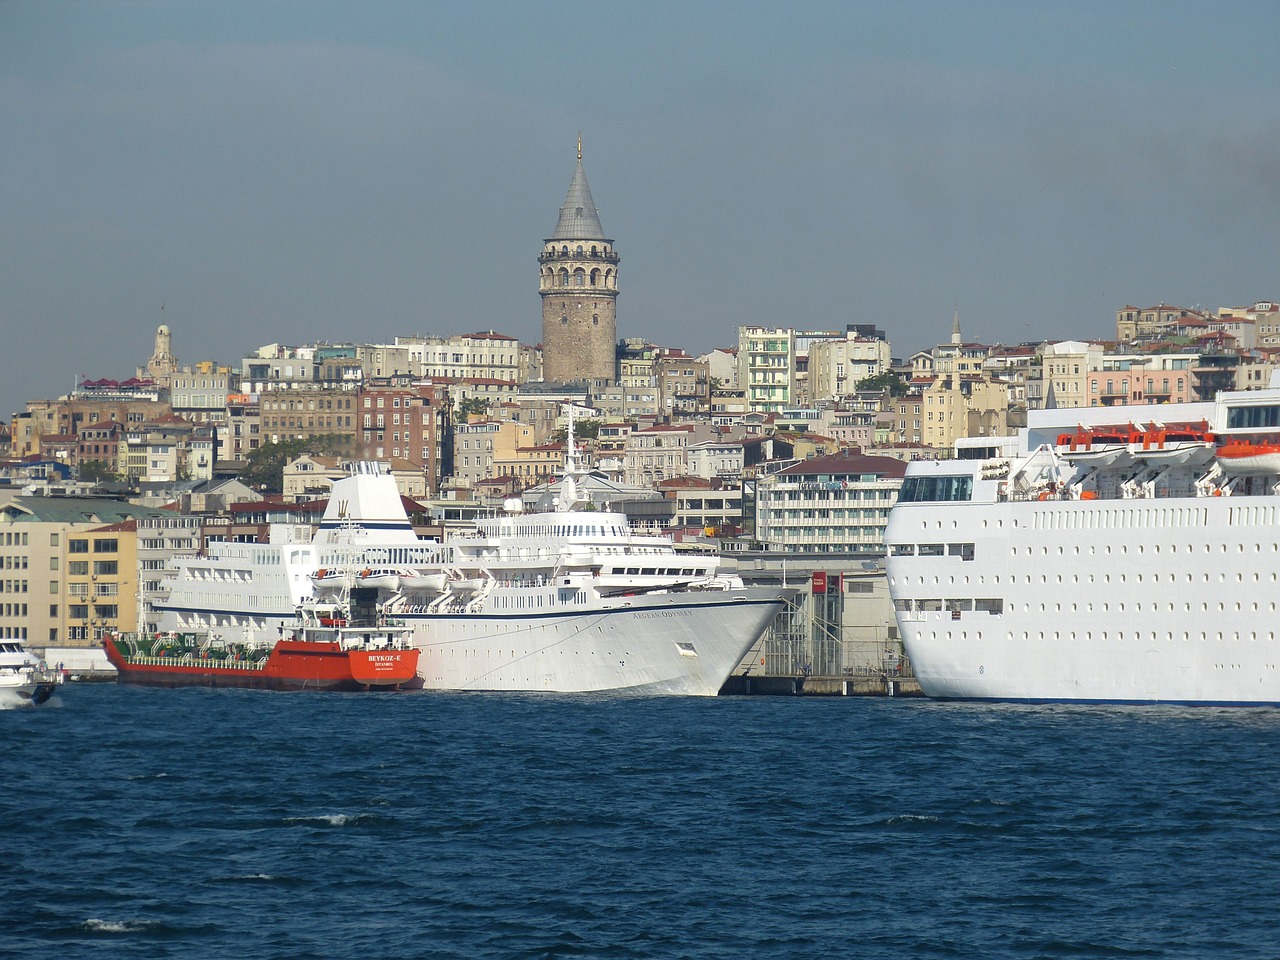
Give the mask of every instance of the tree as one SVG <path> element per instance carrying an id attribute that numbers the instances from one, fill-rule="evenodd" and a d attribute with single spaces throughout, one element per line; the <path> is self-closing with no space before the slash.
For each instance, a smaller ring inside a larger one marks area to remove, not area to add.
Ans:
<path id="1" fill-rule="evenodd" d="M 79 468 L 79 476 L 81 480 L 88 482 L 95 482 L 113 481 L 119 479 L 118 475 L 111 470 L 107 462 L 99 460 L 87 460 L 80 463 Z"/>
<path id="2" fill-rule="evenodd" d="M 281 493 L 283 489 L 283 470 L 287 464 L 303 454 L 348 456 L 352 453 L 353 437 L 334 433 L 307 438 L 293 438 L 276 442 L 268 442 L 250 453 L 238 477 L 247 485 L 266 493 Z"/>
<path id="3" fill-rule="evenodd" d="M 470 415 L 482 415 L 488 413 L 490 404 L 488 399 L 481 397 L 469 397 L 459 402 L 454 417 L 456 423 L 466 423 Z"/>
<path id="4" fill-rule="evenodd" d="M 574 421 L 574 432 L 575 440 L 596 439 L 601 425 L 600 420 L 596 419 Z M 556 430 L 553 438 L 559 442 L 566 442 L 568 434 L 567 427 Z"/>
<path id="5" fill-rule="evenodd" d="M 904 396 L 908 388 L 898 375 L 892 372 L 887 371 L 878 375 L 865 378 L 857 382 L 856 387 L 857 391 L 872 391 L 888 389 L 892 397 Z"/>

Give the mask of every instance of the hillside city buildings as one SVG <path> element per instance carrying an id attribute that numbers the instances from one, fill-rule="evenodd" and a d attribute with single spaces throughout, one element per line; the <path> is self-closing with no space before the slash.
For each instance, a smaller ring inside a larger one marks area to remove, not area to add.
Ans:
<path id="1" fill-rule="evenodd" d="M 589 495 L 627 513 L 638 529 L 667 532 L 734 554 L 747 550 L 823 562 L 840 554 L 858 564 L 881 555 L 880 536 L 908 459 L 947 456 L 959 438 L 1003 435 L 1024 424 L 1028 409 L 1116 407 L 1118 423 L 1157 419 L 1161 404 L 1212 398 L 1218 390 L 1268 386 L 1280 355 L 1280 304 L 1268 301 L 1213 310 L 1167 305 L 1117 308 L 1112 338 L 986 345 L 965 340 L 958 312 L 938 344 L 895 358 L 889 331 L 862 322 L 817 329 L 747 322 L 722 332 L 728 344 L 699 356 L 634 335 L 618 339 L 619 254 L 603 228 L 585 176 L 580 145 L 568 192 L 536 260 L 542 343 L 526 344 L 484 322 L 462 334 L 394 336 L 380 342 L 266 344 L 235 358 L 180 361 L 181 334 L 160 323 L 148 356 L 123 380 L 100 371 L 57 398 L 31 398 L 0 432 L 0 635 L 53 646 L 93 644 L 103 630 L 153 626 L 148 597 L 161 590 L 165 563 L 215 540 L 261 540 L 274 522 L 313 523 L 331 484 L 355 458 L 389 463 L 420 531 L 441 535 L 517 496 L 532 504 L 552 502 L 564 461 L 570 413 L 580 461 L 590 469 Z M 247 468 L 286 444 L 290 454 L 272 490 L 245 481 Z"/>

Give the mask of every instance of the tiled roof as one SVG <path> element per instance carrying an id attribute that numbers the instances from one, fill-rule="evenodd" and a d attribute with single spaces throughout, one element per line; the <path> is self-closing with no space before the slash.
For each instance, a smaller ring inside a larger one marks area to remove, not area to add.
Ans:
<path id="1" fill-rule="evenodd" d="M 848 451 L 841 451 L 831 455 L 814 457 L 781 471 L 779 475 L 796 476 L 823 474 L 827 475 L 848 474 L 876 474 L 888 477 L 901 477 L 905 475 L 906 466 L 904 462 L 888 457 L 868 456 Z"/>

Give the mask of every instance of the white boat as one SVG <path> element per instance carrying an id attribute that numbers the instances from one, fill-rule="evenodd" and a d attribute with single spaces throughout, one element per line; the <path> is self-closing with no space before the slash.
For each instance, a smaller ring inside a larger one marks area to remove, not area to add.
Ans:
<path id="1" fill-rule="evenodd" d="M 1261 453 L 1267 440 L 1280 440 L 1280 390 L 1221 393 L 1215 402 L 1160 406 L 1164 422 L 1201 423 L 1223 446 L 1204 455 L 1205 436 L 1184 440 L 1196 451 L 1188 457 L 1154 455 L 1104 463 L 1062 456 L 1061 431 L 1082 419 L 1102 427 L 1114 409 L 1033 411 L 1018 438 L 960 440 L 957 460 L 912 462 L 885 532 L 889 588 L 905 649 L 925 694 L 941 698 L 1045 701 L 1164 702 L 1195 704 L 1280 704 L 1280 459 L 1255 458 L 1244 473 L 1220 454 L 1248 436 Z"/>
<path id="2" fill-rule="evenodd" d="M 320 569 L 371 570 L 371 576 L 350 578 L 349 589 L 412 627 L 413 643 L 422 651 L 418 671 L 427 689 L 571 692 L 621 690 L 649 694 L 714 695 L 794 591 L 745 587 L 739 579 L 717 576 L 718 557 L 680 554 L 668 538 L 632 535 L 624 515 L 596 510 L 576 499 L 572 443 L 558 513 L 515 514 L 478 522 L 474 531 L 443 543 L 419 540 L 413 532 L 392 478 L 378 464 L 358 464 L 351 476 L 336 482 L 318 533 L 311 539 L 275 530 L 270 544 L 210 544 L 208 556 L 178 560 L 165 597 L 155 599 L 165 629 L 273 638 L 303 600 L 319 591 L 311 576 Z M 396 571 L 395 581 L 373 576 L 373 571 Z M 419 577 L 442 589 L 418 589 Z"/>
<path id="3" fill-rule="evenodd" d="M 1218 463 L 1224 472 L 1235 475 L 1246 476 L 1265 476 L 1280 473 L 1280 443 L 1257 443 L 1245 441 L 1223 445 L 1217 452 Z"/>
<path id="4" fill-rule="evenodd" d="M 448 574 L 442 571 L 433 572 L 417 570 L 407 570 L 400 573 L 400 588 L 408 594 L 421 593 L 436 595 L 444 592 L 448 585 Z"/>
<path id="5" fill-rule="evenodd" d="M 1206 464 L 1214 458 L 1219 450 L 1214 436 L 1206 426 L 1153 424 L 1145 429 L 1135 430 L 1130 443 L 1130 453 L 1134 460 L 1149 463 L 1199 465 Z"/>
<path id="6" fill-rule="evenodd" d="M 1060 434 L 1057 439 L 1057 451 L 1059 456 L 1068 461 L 1098 467 L 1106 466 L 1113 467 L 1125 466 L 1132 462 L 1130 450 L 1131 442 L 1129 432 L 1114 428 L 1103 427 L 1092 429 L 1080 427 L 1075 432 Z"/>
<path id="7" fill-rule="evenodd" d="M 9 638 L 0 639 L 0 702 L 10 705 L 28 703 L 40 704 L 47 701 L 62 681 L 61 673 L 48 667 L 44 662 L 26 650 L 20 640 Z"/>

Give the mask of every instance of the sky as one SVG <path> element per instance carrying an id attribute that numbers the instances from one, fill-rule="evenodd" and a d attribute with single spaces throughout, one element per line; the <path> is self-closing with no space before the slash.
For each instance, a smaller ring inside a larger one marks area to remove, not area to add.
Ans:
<path id="1" fill-rule="evenodd" d="M 966 340 L 988 343 L 1113 336 L 1117 308 L 1165 303 L 1213 309 L 1280 297 L 1280 74 L 1274 54 L 1280 4 L 1268 2 L 961 2 L 653 2 L 589 4 L 194 0 L 0 0 L 0 417 L 71 390 L 77 377 L 126 379 L 151 355 L 157 325 L 168 324 L 179 361 L 233 363 L 266 343 L 389 342 L 399 335 L 495 331 L 539 343 L 538 253 L 555 226 L 583 138 L 583 163 L 605 230 L 621 256 L 618 334 L 697 352 L 735 344 L 739 324 L 842 330 L 847 323 L 872 323 L 887 332 L 897 357 L 948 339 L 958 310 Z"/>

